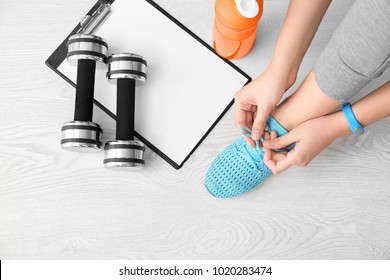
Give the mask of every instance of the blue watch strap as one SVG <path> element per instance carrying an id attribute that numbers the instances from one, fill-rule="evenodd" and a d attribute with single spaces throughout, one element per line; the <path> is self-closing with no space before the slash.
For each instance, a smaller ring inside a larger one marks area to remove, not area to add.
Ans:
<path id="1" fill-rule="evenodd" d="M 364 133 L 364 129 L 362 125 L 358 122 L 354 114 L 353 113 L 350 103 L 344 103 L 342 107 L 343 112 L 349 124 L 351 130 L 354 134 L 359 136 L 363 134 Z"/>

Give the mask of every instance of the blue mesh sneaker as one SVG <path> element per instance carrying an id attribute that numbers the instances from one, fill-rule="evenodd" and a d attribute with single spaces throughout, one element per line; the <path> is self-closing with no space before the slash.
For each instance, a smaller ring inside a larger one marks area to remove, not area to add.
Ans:
<path id="1" fill-rule="evenodd" d="M 258 144 L 263 140 L 256 141 L 256 148 L 251 148 L 242 137 L 230 145 L 222 152 L 218 155 L 209 168 L 206 175 L 205 184 L 208 191 L 214 196 L 222 198 L 227 198 L 237 196 L 248 192 L 263 183 L 273 172 L 263 163 L 264 152 Z M 268 126 L 270 131 L 275 130 L 279 136 L 286 134 L 287 130 L 282 127 L 277 121 L 270 116 L 267 121 Z M 240 127 L 240 133 L 251 138 L 251 130 L 246 127 Z M 289 149 L 294 148 L 291 145 Z M 250 132 L 245 134 L 245 131 Z"/>

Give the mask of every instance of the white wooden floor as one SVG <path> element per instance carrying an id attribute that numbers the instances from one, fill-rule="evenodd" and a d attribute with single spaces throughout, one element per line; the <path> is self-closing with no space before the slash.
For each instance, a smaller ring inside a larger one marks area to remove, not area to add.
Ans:
<path id="1" fill-rule="evenodd" d="M 234 199 L 222 200 L 211 197 L 203 186 L 204 175 L 209 164 L 222 149 L 238 137 L 231 109 L 191 157 L 182 169 L 177 171 L 151 151 L 147 151 L 147 165 L 141 173 L 114 172 L 105 170 L 102 165 L 103 154 L 81 154 L 64 152 L 59 148 L 60 128 L 63 122 L 73 117 L 74 89 L 43 64 L 46 59 L 95 1 L 59 0 L 44 1 L 0 0 L 0 259 L 390 259 L 390 118 L 371 126 L 361 138 L 350 137 L 337 141 L 305 168 L 294 168 L 270 179 L 261 187 L 249 194 Z M 270 58 L 289 1 L 266 1 L 264 16 L 260 24 L 257 43 L 249 56 L 235 63 L 253 77 L 261 74 Z M 160 0 L 155 1 L 209 43 L 213 16 L 213 0 Z M 302 65 L 299 80 L 307 73 L 352 1 L 334 1 Z M 112 139 L 114 122 L 96 107 L 95 120 L 106 128 L 103 140 Z M 390 72 L 386 72 L 371 88 L 389 79 Z"/>

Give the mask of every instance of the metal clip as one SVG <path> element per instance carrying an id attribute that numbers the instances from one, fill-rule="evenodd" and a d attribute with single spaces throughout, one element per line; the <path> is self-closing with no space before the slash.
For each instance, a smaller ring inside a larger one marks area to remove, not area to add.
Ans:
<path id="1" fill-rule="evenodd" d="M 95 32 L 103 23 L 108 17 L 111 13 L 111 11 L 110 4 L 103 4 L 91 15 L 87 15 L 82 18 L 80 22 L 81 28 L 77 31 L 78 35 L 79 33 L 84 34 L 91 34 Z"/>

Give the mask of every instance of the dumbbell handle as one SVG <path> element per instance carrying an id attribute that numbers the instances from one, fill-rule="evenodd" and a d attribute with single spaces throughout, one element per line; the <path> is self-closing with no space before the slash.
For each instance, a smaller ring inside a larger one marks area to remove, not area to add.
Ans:
<path id="1" fill-rule="evenodd" d="M 117 80 L 117 112 L 116 135 L 116 140 L 134 140 L 135 103 L 135 79 L 127 79 L 121 78 Z"/>
<path id="2" fill-rule="evenodd" d="M 84 59 L 80 59 L 78 62 L 76 91 L 75 108 L 74 121 L 92 121 L 93 113 L 94 87 L 95 82 L 95 78 L 96 62 L 93 60 Z"/>

